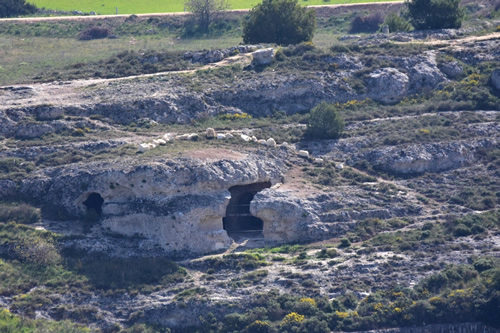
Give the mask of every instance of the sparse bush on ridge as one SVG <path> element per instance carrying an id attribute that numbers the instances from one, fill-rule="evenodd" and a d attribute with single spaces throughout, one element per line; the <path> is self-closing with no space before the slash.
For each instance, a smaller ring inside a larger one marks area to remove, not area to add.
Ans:
<path id="1" fill-rule="evenodd" d="M 36 6 L 30 3 L 26 2 L 26 0 L 2 0 L 0 3 L 0 18 L 31 14 L 36 12 L 37 9 Z"/>
<path id="2" fill-rule="evenodd" d="M 111 33 L 110 29 L 106 27 L 93 26 L 81 32 L 78 37 L 79 40 L 88 40 L 101 39 L 109 37 Z"/>
<path id="3" fill-rule="evenodd" d="M 383 24 L 388 26 L 389 27 L 389 31 L 390 33 L 397 32 L 403 32 L 410 31 L 412 27 L 411 26 L 410 22 L 400 15 L 399 15 L 395 13 L 391 13 L 385 17 Z"/>
<path id="4" fill-rule="evenodd" d="M 311 110 L 306 135 L 311 138 L 324 139 L 331 139 L 338 138 L 341 134 L 344 128 L 344 122 L 337 110 L 335 106 L 324 102 L 323 102 Z"/>
<path id="5" fill-rule="evenodd" d="M 377 31 L 384 20 L 380 13 L 375 13 L 368 16 L 356 16 L 351 23 L 350 33 L 358 33 L 362 32 L 369 33 L 373 33 Z"/>
<path id="6" fill-rule="evenodd" d="M 306 9 L 300 6 L 297 0 L 265 0 L 253 8 L 246 19 L 243 23 L 243 38 L 244 42 L 249 44 L 262 43 L 274 43 L 282 45 L 295 44 L 306 41 L 311 41 L 313 37 L 316 24 L 316 13 L 311 9 Z"/>
<path id="7" fill-rule="evenodd" d="M 411 24 L 418 30 L 433 29 L 460 28 L 465 14 L 463 9 L 459 6 L 461 0 L 406 0 L 405 2 Z"/>

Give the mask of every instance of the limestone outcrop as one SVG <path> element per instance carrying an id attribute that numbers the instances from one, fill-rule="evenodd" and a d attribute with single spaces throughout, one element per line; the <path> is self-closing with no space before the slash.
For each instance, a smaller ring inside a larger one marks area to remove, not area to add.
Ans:
<path id="1" fill-rule="evenodd" d="M 399 174 L 415 174 L 429 172 L 439 172 L 447 170 L 459 168 L 470 164 L 474 162 L 474 152 L 478 149 L 492 147 L 496 145 L 496 140 L 486 140 L 482 140 L 469 142 L 465 141 L 457 141 L 449 143 L 436 143 L 420 145 L 411 145 L 403 147 L 386 147 L 370 151 L 364 158 L 372 164 L 376 168 L 389 172 Z"/>
<path id="2" fill-rule="evenodd" d="M 371 73 L 367 79 L 368 92 L 368 96 L 374 100 L 386 104 L 395 104 L 403 99 L 407 93 L 409 85 L 409 79 L 407 75 L 394 68 L 381 68 L 383 69 L 378 69 Z"/>
<path id="3" fill-rule="evenodd" d="M 244 185 L 259 182 L 279 182 L 286 168 L 282 159 L 267 152 L 258 152 L 231 159 L 202 160 L 191 158 L 183 158 L 172 160 L 161 159 L 143 163 L 126 160 L 102 163 L 81 163 L 59 168 L 47 169 L 21 182 L 19 195 L 40 204 L 45 217 L 53 219 L 75 219 L 98 218 L 99 222 L 94 227 L 94 231 L 148 239 L 148 247 L 159 246 L 168 252 L 203 253 L 228 248 L 232 241 L 223 228 L 222 219 L 225 215 L 230 196 L 229 188 L 236 185 Z"/>

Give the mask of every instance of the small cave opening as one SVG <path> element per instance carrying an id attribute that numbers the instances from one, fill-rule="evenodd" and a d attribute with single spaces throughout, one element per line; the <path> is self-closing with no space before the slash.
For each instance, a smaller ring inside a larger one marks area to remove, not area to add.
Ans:
<path id="1" fill-rule="evenodd" d="M 271 188 L 271 182 L 262 182 L 245 185 L 239 185 L 228 188 L 231 194 L 231 198 L 226 210 L 226 214 L 223 220 L 223 227 L 231 237 L 232 237 L 244 234 L 251 234 L 254 236 L 262 236 L 263 226 L 263 221 L 250 213 L 250 203 L 256 194 L 266 188 Z"/>
<path id="2" fill-rule="evenodd" d="M 104 202 L 104 200 L 100 194 L 95 192 L 92 192 L 87 198 L 83 203 L 83 204 L 86 208 L 87 212 L 86 211 L 87 215 L 96 215 L 96 217 L 100 217 L 102 213 L 102 206 Z"/>

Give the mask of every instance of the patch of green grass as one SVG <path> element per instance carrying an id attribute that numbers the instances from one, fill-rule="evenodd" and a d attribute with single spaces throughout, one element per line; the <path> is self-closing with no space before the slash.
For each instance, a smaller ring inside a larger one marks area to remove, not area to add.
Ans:
<path id="1" fill-rule="evenodd" d="M 2 309 L 0 312 L 0 331 L 6 333 L 24 333 L 47 332 L 63 332 L 80 333 L 91 332 L 91 330 L 80 325 L 72 323 L 69 321 L 60 321 L 34 320 L 13 314 L 7 309 Z"/>
<path id="2" fill-rule="evenodd" d="M 145 2 L 140 2 L 132 0 L 114 0 L 103 2 L 104 1 L 91 0 L 83 2 L 75 0 L 31 0 L 32 3 L 41 8 L 47 8 L 66 11 L 78 10 L 87 13 L 94 11 L 99 14 L 115 14 L 118 6 L 118 14 L 162 13 L 173 12 L 184 12 L 184 1 L 169 0 L 165 1 L 156 0 Z M 254 0 L 229 0 L 232 9 L 249 9 L 261 2 Z M 299 4 L 306 6 L 313 5 L 336 4 L 345 3 L 345 0 L 331 0 L 326 3 L 322 0 L 310 0 L 306 1 L 300 0 Z M 349 3 L 368 2 L 380 2 L 383 0 L 350 0 Z"/>

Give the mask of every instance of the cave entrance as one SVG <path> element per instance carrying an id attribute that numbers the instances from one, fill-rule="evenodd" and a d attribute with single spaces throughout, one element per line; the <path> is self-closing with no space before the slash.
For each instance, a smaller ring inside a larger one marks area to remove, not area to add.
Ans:
<path id="1" fill-rule="evenodd" d="M 100 217 L 102 213 L 102 206 L 104 202 L 104 200 L 100 194 L 95 192 L 92 192 L 83 203 L 87 210 L 87 215 L 96 215 L 96 217 Z"/>
<path id="2" fill-rule="evenodd" d="M 263 221 L 250 213 L 250 203 L 251 201 L 257 193 L 266 188 L 271 188 L 271 182 L 262 182 L 246 185 L 234 186 L 230 188 L 231 198 L 226 210 L 226 214 L 223 220 L 223 227 L 231 237 L 238 236 L 245 234 L 258 237 L 262 237 L 263 225 Z"/>

